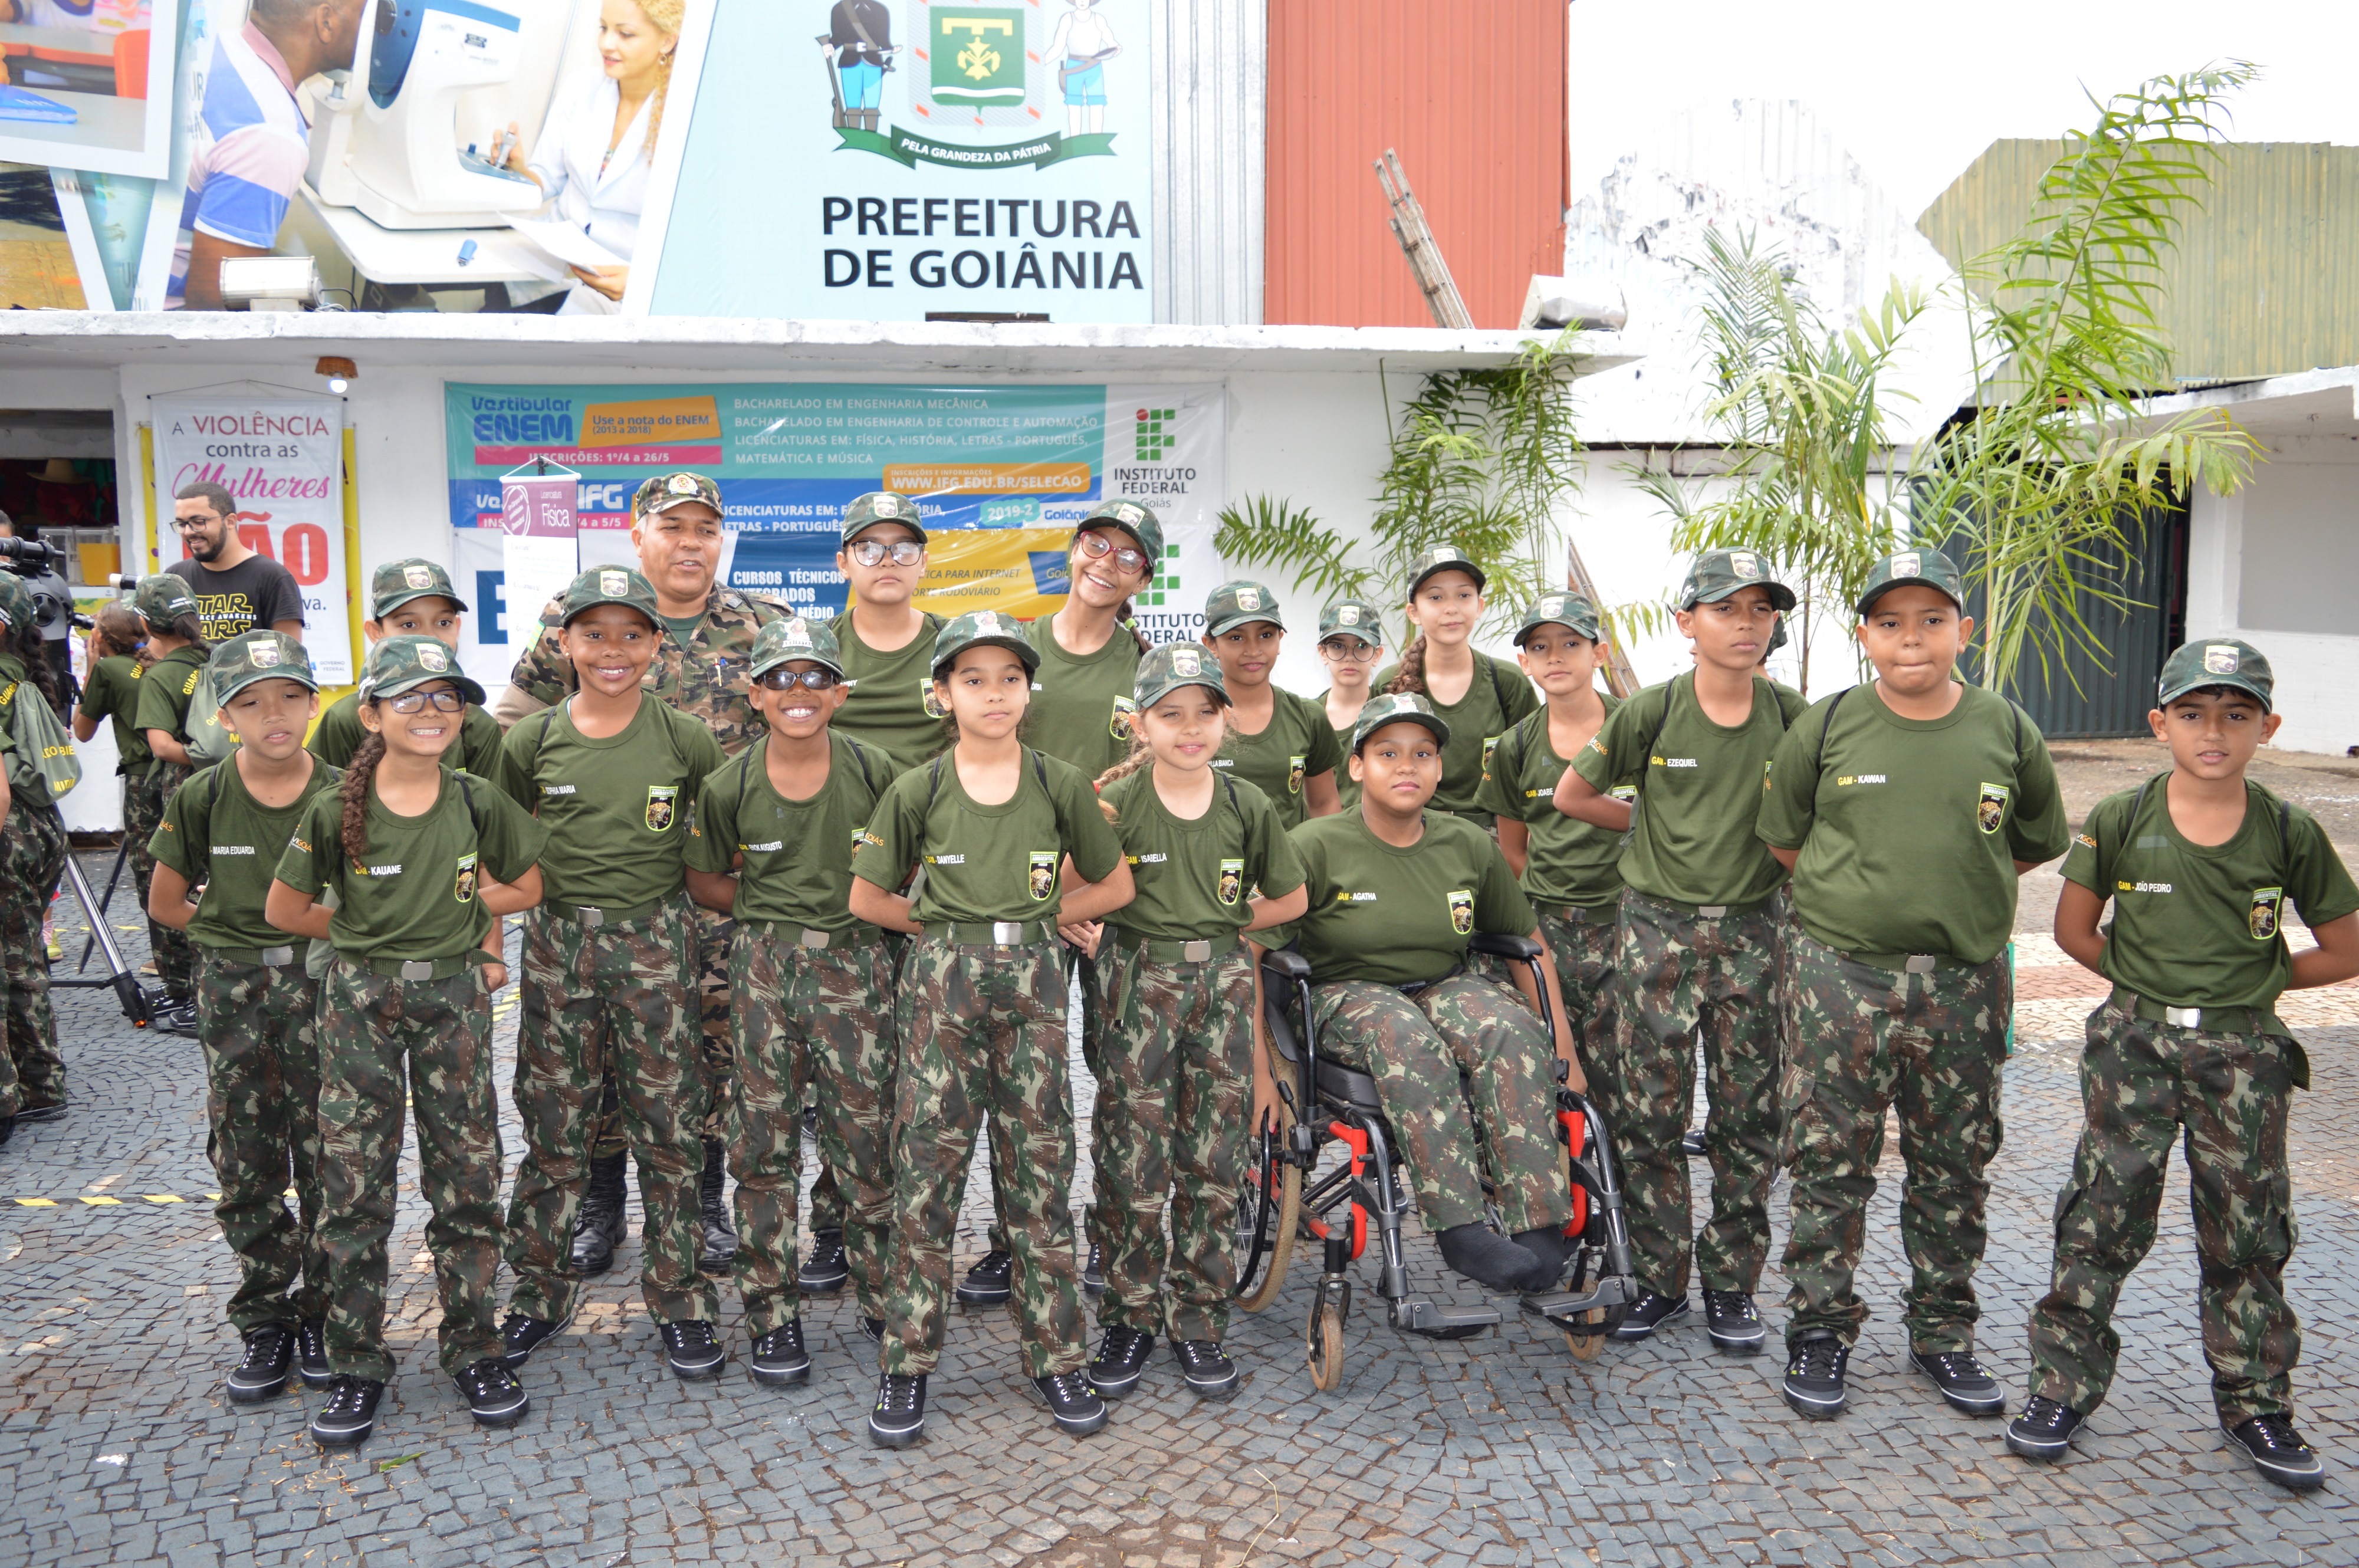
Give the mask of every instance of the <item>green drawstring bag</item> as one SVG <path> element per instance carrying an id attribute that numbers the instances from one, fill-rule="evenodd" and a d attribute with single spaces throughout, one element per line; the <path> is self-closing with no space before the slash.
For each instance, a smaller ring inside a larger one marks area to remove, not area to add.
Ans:
<path id="1" fill-rule="evenodd" d="M 53 805 L 78 786 L 83 774 L 71 736 L 38 688 L 19 681 L 0 691 L 0 718 L 14 743 L 8 764 L 8 782 L 13 796 L 38 808 Z"/>

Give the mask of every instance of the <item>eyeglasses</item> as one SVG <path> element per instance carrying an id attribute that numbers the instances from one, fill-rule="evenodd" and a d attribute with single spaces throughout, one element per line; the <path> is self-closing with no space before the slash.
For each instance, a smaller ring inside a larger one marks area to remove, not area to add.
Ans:
<path id="1" fill-rule="evenodd" d="M 222 520 L 219 516 L 208 513 L 173 519 L 173 527 L 180 531 L 209 527 Z"/>
<path id="2" fill-rule="evenodd" d="M 461 712 L 466 705 L 467 701 L 463 693 L 454 689 L 444 688 L 431 691 L 412 691 L 381 700 L 396 713 L 407 715 L 422 712 L 429 702 L 440 713 L 450 713 Z"/>
<path id="3" fill-rule="evenodd" d="M 785 691 L 797 685 L 817 691 L 826 691 L 837 684 L 839 678 L 835 672 L 822 668 L 796 671 L 781 666 L 768 670 L 756 678 L 756 684 L 775 691 Z"/>
<path id="4" fill-rule="evenodd" d="M 1356 663 L 1372 662 L 1382 651 L 1377 646 L 1343 638 L 1319 643 L 1318 648 L 1322 657 L 1332 661 L 1347 661 Z"/>
<path id="5" fill-rule="evenodd" d="M 1117 548 L 1111 538 L 1102 532 L 1086 530 L 1078 536 L 1077 543 L 1084 554 L 1093 559 L 1103 559 L 1111 555 L 1115 564 L 1123 571 L 1135 573 L 1145 570 L 1148 558 L 1141 550 L 1126 547 Z"/>
<path id="6" fill-rule="evenodd" d="M 917 564 L 925 553 L 925 544 L 916 540 L 903 539 L 887 542 L 863 539 L 853 542 L 847 550 L 851 558 L 861 565 L 873 568 L 881 564 L 889 557 L 894 564 L 907 567 Z"/>

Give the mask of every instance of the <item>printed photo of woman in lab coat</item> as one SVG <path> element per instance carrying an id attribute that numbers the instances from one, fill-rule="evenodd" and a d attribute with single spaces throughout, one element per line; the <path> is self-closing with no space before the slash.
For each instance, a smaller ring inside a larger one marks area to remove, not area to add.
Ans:
<path id="1" fill-rule="evenodd" d="M 554 103 L 529 160 L 512 151 L 507 166 L 531 178 L 553 201 L 549 216 L 575 225 L 623 264 L 593 269 L 579 267 L 557 313 L 615 314 L 625 289 L 687 0 L 603 0 L 597 43 L 603 74 L 570 101 Z"/>

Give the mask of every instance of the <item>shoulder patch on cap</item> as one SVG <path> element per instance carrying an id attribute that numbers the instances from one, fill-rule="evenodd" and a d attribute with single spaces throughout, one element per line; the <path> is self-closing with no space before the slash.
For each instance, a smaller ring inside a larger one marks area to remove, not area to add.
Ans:
<path id="1" fill-rule="evenodd" d="M 1743 550 L 1731 550 L 1728 559 L 1732 573 L 1742 578 L 1751 579 L 1764 576 L 1757 556 L 1754 552 Z"/>
<path id="2" fill-rule="evenodd" d="M 629 593 L 629 584 L 627 572 L 617 570 L 608 570 L 600 572 L 600 590 L 602 593 L 613 596 L 621 596 Z"/>
<path id="3" fill-rule="evenodd" d="M 1201 674 L 1201 662 L 1200 654 L 1194 649 L 1182 647 L 1174 648 L 1171 657 L 1171 670 L 1174 675 L 1180 677 L 1194 677 Z"/>
<path id="4" fill-rule="evenodd" d="M 448 657 L 443 648 L 438 643 L 425 643 L 419 646 L 417 649 L 419 663 L 422 668 L 430 671 L 440 672 L 447 670 L 449 665 Z"/>
<path id="5" fill-rule="evenodd" d="M 2207 673 L 2221 674 L 2234 674 L 2241 664 L 2241 650 L 2232 644 L 2212 644 L 2205 647 L 2201 666 Z"/>
<path id="6" fill-rule="evenodd" d="M 673 474 L 669 479 L 666 487 L 669 494 L 679 495 L 692 495 L 698 493 L 698 485 L 694 476 L 685 473 Z"/>
<path id="7" fill-rule="evenodd" d="M 1894 578 L 1913 578 L 1921 575 L 1921 557 L 1917 551 L 1897 553 L 1892 557 L 1889 565 L 1889 575 Z"/>
<path id="8" fill-rule="evenodd" d="M 433 580 L 430 568 L 420 564 L 403 568 L 403 578 L 406 585 L 412 588 L 424 589 L 430 587 Z"/>
<path id="9" fill-rule="evenodd" d="M 275 642 L 258 641 L 248 647 L 249 663 L 257 668 L 276 667 L 281 663 L 281 650 Z"/>
<path id="10" fill-rule="evenodd" d="M 1361 619 L 1359 606 L 1348 604 L 1339 607 L 1336 617 L 1336 625 L 1345 626 L 1356 626 Z"/>

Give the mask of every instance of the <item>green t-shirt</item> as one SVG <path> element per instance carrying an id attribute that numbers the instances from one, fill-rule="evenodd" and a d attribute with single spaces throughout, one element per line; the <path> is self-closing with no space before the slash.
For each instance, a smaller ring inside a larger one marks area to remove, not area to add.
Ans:
<path id="1" fill-rule="evenodd" d="M 264 908 L 278 861 L 313 798 L 324 793 L 333 796 L 343 775 L 336 768 L 315 760 L 299 799 L 281 809 L 266 808 L 248 791 L 234 757 L 193 775 L 173 796 L 149 847 L 156 860 L 204 890 L 186 931 L 190 941 L 201 946 L 254 949 L 289 944 L 294 939 L 264 920 Z"/>
<path id="2" fill-rule="evenodd" d="M 1495 747 L 1485 768 L 1477 802 L 1495 815 L 1527 824 L 1527 866 L 1519 882 L 1527 897 L 1538 903 L 1596 909 L 1614 904 L 1624 885 L 1619 865 L 1623 851 L 1623 835 L 1563 815 L 1553 807 L 1554 791 L 1569 761 L 1554 751 L 1546 707 L 1519 722 Z M 1608 720 L 1621 701 L 1609 693 L 1600 693 Z M 1612 792 L 1627 798 L 1634 791 L 1625 784 Z"/>
<path id="3" fill-rule="evenodd" d="M 685 864 L 700 873 L 728 874 L 742 855 L 733 913 L 738 920 L 778 922 L 830 931 L 847 931 L 858 925 L 848 908 L 853 856 L 879 796 L 894 775 L 885 752 L 832 732 L 828 776 L 819 792 L 805 800 L 788 799 L 778 792 L 766 774 L 767 736 L 704 779 Z"/>
<path id="4" fill-rule="evenodd" d="M 1403 850 L 1376 838 L 1359 812 L 1313 819 L 1288 835 L 1302 863 L 1309 896 L 1309 911 L 1290 929 L 1318 983 L 1362 979 L 1390 985 L 1438 980 L 1462 961 L 1469 938 L 1477 931 L 1529 936 L 1538 919 L 1503 855 L 1485 830 L 1464 819 L 1428 809 L 1419 843 Z"/>
<path id="5" fill-rule="evenodd" d="M 1119 624 L 1098 651 L 1082 658 L 1066 653 L 1058 643 L 1048 616 L 1024 624 L 1025 632 L 1039 656 L 1024 734 L 1026 744 L 1075 767 L 1091 781 L 1128 754 L 1132 741 L 1125 716 L 1135 707 L 1136 673 L 1142 656 L 1128 624 Z"/>
<path id="6" fill-rule="evenodd" d="M 1352 737 L 1354 725 L 1335 728 L 1331 725 L 1331 734 L 1334 736 L 1337 758 L 1335 779 L 1342 811 L 1345 814 L 1356 813 L 1361 797 L 1361 785 L 1351 777 L 1350 764 Z M 1324 720 L 1323 702 L 1321 716 Z"/>
<path id="7" fill-rule="evenodd" d="M 870 648 L 856 634 L 849 609 L 830 623 L 839 642 L 849 696 L 831 722 L 831 729 L 884 752 L 895 775 L 925 763 L 942 750 L 947 741 L 943 721 L 927 706 L 931 688 L 930 660 L 943 617 L 928 613 L 921 632 L 902 648 L 887 653 Z"/>
<path id="8" fill-rule="evenodd" d="M 1542 702 L 1531 682 L 1515 664 L 1478 652 L 1474 654 L 1477 667 L 1465 694 L 1455 704 L 1444 704 L 1427 694 L 1427 700 L 1450 728 L 1450 739 L 1442 751 L 1443 775 L 1430 808 L 1466 817 L 1487 829 L 1492 825 L 1493 813 L 1477 803 L 1484 761 L 1491 746 L 1512 726 L 1539 708 Z M 1372 680 L 1371 694 L 1383 694 L 1398 673 L 1397 662 L 1381 669 Z"/>
<path id="9" fill-rule="evenodd" d="M 135 723 L 139 731 L 162 730 L 186 744 L 185 721 L 191 696 L 203 668 L 209 659 L 209 649 L 190 645 L 160 657 L 138 682 L 138 702 Z"/>
<path id="10" fill-rule="evenodd" d="M 98 659 L 83 690 L 78 711 L 92 719 L 110 718 L 118 757 L 117 774 L 134 776 L 144 773 L 152 757 L 144 732 L 136 723 L 144 670 L 134 657 L 118 655 Z"/>
<path id="11" fill-rule="evenodd" d="M 1282 897 L 1302 885 L 1302 868 L 1287 835 L 1280 813 L 1263 791 L 1243 779 L 1217 779 L 1212 803 L 1203 816 L 1190 822 L 1174 816 L 1154 788 L 1151 764 L 1107 785 L 1100 798 L 1117 811 L 1115 827 L 1137 888 L 1134 901 L 1108 917 L 1108 923 L 1158 941 L 1209 940 L 1240 930 L 1254 918 L 1249 896 L 1256 887 L 1267 898 Z"/>
<path id="12" fill-rule="evenodd" d="M 1617 784 L 1637 787 L 1632 835 L 1619 866 L 1625 883 L 1643 895 L 1701 907 L 1754 904 L 1772 894 L 1787 875 L 1755 833 L 1764 776 L 1777 746 L 1806 705 L 1799 692 L 1756 676 L 1752 713 L 1744 724 L 1726 728 L 1709 719 L 1696 701 L 1692 671 L 1642 691 L 1618 707 L 1571 765 L 1593 788 L 1610 792 Z"/>
<path id="13" fill-rule="evenodd" d="M 1841 952 L 1934 953 L 1980 964 L 2002 952 L 2011 936 L 2018 900 L 2015 860 L 2045 861 L 2064 851 L 2069 831 L 2055 769 L 2038 729 L 2008 701 L 1979 687 L 1963 686 L 1951 713 L 1937 720 L 1911 720 L 1894 713 L 1870 681 L 1817 702 L 1778 746 L 1766 779 L 1756 832 L 1768 846 L 1799 851 L 1791 884 L 1799 920 L 1812 938 Z"/>
<path id="14" fill-rule="evenodd" d="M 342 843 L 342 801 L 336 791 L 312 796 L 277 866 L 276 878 L 314 898 L 332 888 L 339 903 L 331 919 L 330 942 L 341 955 L 354 960 L 383 958 L 423 962 L 459 957 L 480 946 L 494 919 L 477 896 L 482 876 L 510 884 L 532 868 L 547 839 L 546 830 L 488 781 L 456 774 L 445 768 L 436 805 L 418 817 L 395 816 L 371 787 L 365 813 L 366 859 L 356 863 L 344 855 Z"/>
<path id="15" fill-rule="evenodd" d="M 1304 787 L 1308 779 L 1340 768 L 1343 753 L 1321 705 L 1285 690 L 1273 688 L 1274 706 L 1269 723 L 1259 732 L 1249 735 L 1230 723 L 1223 744 L 1211 765 L 1256 787 L 1274 807 L 1284 828 L 1290 830 L 1309 818 Z"/>
<path id="16" fill-rule="evenodd" d="M 885 889 L 899 888 L 912 866 L 922 864 L 926 876 L 911 911 L 918 923 L 1054 920 L 1060 909 L 1060 867 L 1069 853 L 1082 877 L 1093 883 L 1109 876 L 1123 855 L 1121 843 L 1099 810 L 1090 779 L 1071 765 L 1026 747 L 1016 793 L 1001 805 L 982 806 L 966 795 L 951 753 L 898 777 L 879 800 L 853 863 L 853 874 Z"/>
<path id="17" fill-rule="evenodd" d="M 503 747 L 503 734 L 497 721 L 483 707 L 470 702 L 463 711 L 457 746 L 444 754 L 453 767 L 481 778 L 497 779 Z M 358 692 L 349 692 L 330 705 L 322 714 L 307 746 L 311 753 L 338 768 L 347 767 L 367 734 L 358 716 Z"/>
<path id="18" fill-rule="evenodd" d="M 2106 978 L 2153 1001 L 2173 1007 L 2244 1007 L 2270 1011 L 2290 978 L 2291 958 L 2283 932 L 2288 902 L 2311 930 L 2359 909 L 2359 889 L 2312 815 L 2248 779 L 2245 816 L 2236 834 L 2223 845 L 2204 847 L 2189 843 L 2170 819 L 2165 772 L 2137 789 L 2110 796 L 2096 806 L 2071 844 L 2060 875 L 2114 901 L 2114 920 L 2101 962 Z"/>
<path id="19" fill-rule="evenodd" d="M 615 735 L 602 739 L 584 736 L 570 717 L 573 698 L 519 721 L 506 737 L 501 764 L 500 785 L 515 801 L 537 816 L 549 835 L 541 856 L 545 898 L 550 904 L 627 909 L 670 898 L 682 890 L 691 814 L 701 782 L 726 761 L 719 743 L 703 724 L 647 695 L 630 723 Z"/>

